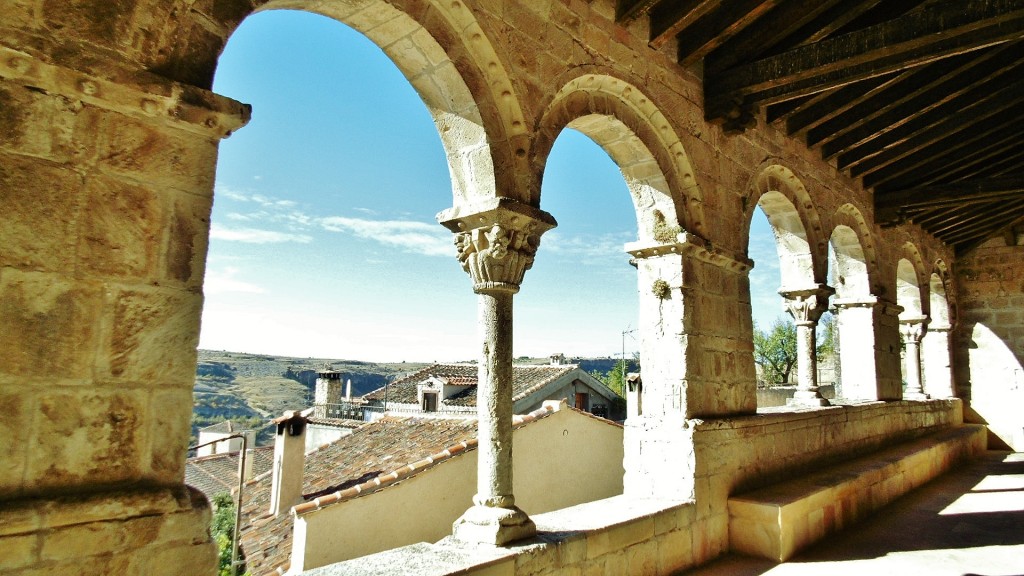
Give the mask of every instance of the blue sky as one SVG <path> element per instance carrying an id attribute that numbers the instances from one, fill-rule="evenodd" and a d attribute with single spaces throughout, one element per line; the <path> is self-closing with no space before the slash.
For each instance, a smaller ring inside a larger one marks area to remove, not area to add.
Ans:
<path id="1" fill-rule="evenodd" d="M 271 11 L 249 17 L 231 38 L 219 62 L 214 91 L 253 105 L 252 122 L 220 144 L 200 348 L 298 356 L 346 358 L 374 361 L 467 361 L 477 357 L 476 302 L 469 279 L 455 260 L 451 233 L 436 223 L 435 215 L 452 204 L 449 177 L 439 138 L 427 110 L 411 86 L 380 49 L 354 30 L 327 18 L 299 12 Z M 634 213 L 623 178 L 610 158 L 586 136 L 567 129 L 556 142 L 544 176 L 541 206 L 559 221 L 559 227 L 544 235 L 536 261 L 515 301 L 515 355 L 540 356 L 561 352 L 571 356 L 607 356 L 620 354 L 623 331 L 635 327 L 637 314 L 636 276 L 622 245 L 636 238 Z M 767 223 L 759 213 L 755 218 L 750 255 L 758 263 L 751 275 L 756 320 L 765 327 L 780 313 L 777 257 Z M 626 354 L 636 350 L 636 342 L 626 337 Z"/>

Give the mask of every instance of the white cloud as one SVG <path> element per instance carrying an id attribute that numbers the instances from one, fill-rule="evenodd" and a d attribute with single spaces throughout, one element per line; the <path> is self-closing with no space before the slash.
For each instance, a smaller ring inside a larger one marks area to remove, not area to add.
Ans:
<path id="1" fill-rule="evenodd" d="M 635 239 L 635 234 L 626 232 L 601 234 L 580 234 L 569 236 L 553 231 L 542 236 L 540 252 L 548 251 L 552 253 L 576 259 L 581 263 L 589 265 L 606 264 L 610 262 L 621 262 L 628 259 L 628 255 L 623 248 L 625 244 Z"/>
<path id="2" fill-rule="evenodd" d="M 396 247 L 409 252 L 430 256 L 454 256 L 453 236 L 439 225 L 407 220 L 373 220 L 335 216 L 320 219 L 321 226 L 328 231 L 348 233 L 360 238 L 371 240 L 390 247 Z"/>
<path id="3" fill-rule="evenodd" d="M 305 234 L 297 234 L 252 228 L 242 228 L 230 229 L 214 223 L 211 227 L 210 237 L 214 239 L 247 243 L 260 244 L 292 242 L 303 243 L 308 243 L 312 241 L 312 237 Z"/>
<path id="4" fill-rule="evenodd" d="M 263 288 L 257 285 L 234 278 L 240 270 L 234 267 L 227 267 L 222 271 L 212 270 L 208 269 L 204 281 L 204 293 L 208 295 L 214 294 L 231 293 L 248 293 L 261 294 L 265 292 Z"/>

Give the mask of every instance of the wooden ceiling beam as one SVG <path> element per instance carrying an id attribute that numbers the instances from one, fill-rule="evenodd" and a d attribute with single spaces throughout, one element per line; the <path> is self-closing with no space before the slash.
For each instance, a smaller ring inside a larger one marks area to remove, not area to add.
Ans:
<path id="1" fill-rule="evenodd" d="M 977 166 L 976 172 L 992 174 L 991 170 L 985 170 L 994 162 L 1000 161 L 1009 151 L 1021 149 L 1021 135 L 1024 130 L 1024 119 L 1001 122 L 1001 117 L 996 119 L 997 128 L 983 133 L 968 129 L 965 136 L 957 135 L 948 139 L 949 143 L 941 142 L 930 151 L 927 148 L 915 155 L 917 160 L 909 158 L 898 163 L 901 168 L 906 167 L 910 173 L 886 181 L 885 185 L 876 187 L 876 193 L 884 189 L 899 189 L 941 186 L 947 183 L 954 183 L 968 179 L 961 172 Z"/>
<path id="2" fill-rule="evenodd" d="M 822 152 L 827 159 L 836 156 L 837 152 L 866 142 L 875 135 L 892 129 L 900 125 L 906 120 L 924 113 L 954 97 L 991 75 L 998 75 L 1001 68 L 996 64 L 986 65 L 993 50 L 986 49 L 953 57 L 903 72 L 898 81 L 881 93 L 862 100 L 847 113 L 808 131 L 807 140 L 810 145 L 822 144 Z M 968 76 L 961 81 L 961 75 Z"/>
<path id="3" fill-rule="evenodd" d="M 816 18 L 780 42 L 778 48 L 782 50 L 792 49 L 797 46 L 817 42 L 833 34 L 875 7 L 882 0 L 848 0 L 833 6 Z"/>
<path id="4" fill-rule="evenodd" d="M 983 241 L 998 235 L 1011 226 L 1020 218 L 1020 212 L 1016 211 L 1001 210 L 991 213 L 986 219 L 976 222 L 975 226 L 956 230 L 946 235 L 946 243 L 959 246 L 972 243 L 979 240 Z M 1018 205 L 1024 207 L 1024 203 Z"/>
<path id="5" fill-rule="evenodd" d="M 797 98 L 770 105 L 765 108 L 765 117 L 767 122 L 770 123 L 786 118 L 797 110 L 804 106 L 826 97 L 832 91 L 828 91 Z"/>
<path id="6" fill-rule="evenodd" d="M 947 225 L 935 235 L 948 244 L 959 244 L 981 238 L 988 239 L 1020 216 L 1020 210 L 1024 208 L 1024 200 L 996 204 L 958 223 Z"/>
<path id="7" fill-rule="evenodd" d="M 990 237 L 1001 234 L 1008 235 L 1005 237 L 1008 246 L 1017 246 L 1015 228 L 1024 222 L 1024 214 L 1020 214 L 1019 217 L 1009 223 L 1001 229 L 997 229 L 976 239 L 959 243 L 954 246 L 954 250 L 958 257 L 965 255 L 988 240 Z"/>
<path id="8" fill-rule="evenodd" d="M 1024 37 L 1024 0 L 966 0 L 959 2 L 942 4 L 923 11 L 909 13 L 890 21 L 807 45 L 705 77 L 705 114 L 710 120 L 735 116 L 733 109 L 738 102 L 771 103 L 824 90 L 1008 41 Z"/>
<path id="9" fill-rule="evenodd" d="M 676 0 L 678 1 L 659 2 L 650 9 L 650 46 L 659 49 L 666 43 L 706 14 L 720 3 L 716 0 Z"/>
<path id="10" fill-rule="evenodd" d="M 707 55 L 704 65 L 706 71 L 714 72 L 728 69 L 754 57 L 759 57 L 785 39 L 840 3 L 848 4 L 842 0 L 790 0 L 775 8 L 769 15 L 772 25 L 748 26 Z"/>
<path id="11" fill-rule="evenodd" d="M 838 117 L 845 117 L 856 108 L 893 85 L 902 81 L 909 72 L 905 72 L 901 74 L 895 73 L 865 80 L 838 88 L 831 92 L 832 97 L 824 98 L 810 106 L 806 106 L 789 117 L 786 123 L 787 132 L 791 135 L 802 133 L 814 129 L 825 123 L 830 123 Z M 807 145 L 814 145 L 808 138 Z"/>
<path id="12" fill-rule="evenodd" d="M 966 119 L 964 125 L 930 131 L 907 141 L 898 148 L 885 151 L 876 157 L 886 162 L 878 168 L 863 173 L 862 180 L 865 187 L 874 188 L 884 185 L 890 188 L 903 188 L 915 185 L 935 170 L 947 170 L 949 165 L 954 165 L 962 159 L 974 153 L 978 147 L 984 147 L 991 139 L 996 140 L 1012 134 L 1007 128 L 1007 124 L 1018 125 L 1013 109 L 994 109 L 991 114 L 982 118 L 973 117 Z M 946 162 L 947 166 L 942 166 L 939 162 Z"/>
<path id="13" fill-rule="evenodd" d="M 945 141 L 952 147 L 960 147 L 959 143 L 966 139 L 974 140 L 976 135 L 986 133 L 999 127 L 1000 123 L 1012 121 L 1024 95 L 1024 77 L 1020 82 L 978 102 L 974 105 L 961 110 L 958 115 L 945 118 L 941 121 L 900 140 L 898 146 L 891 146 L 857 164 L 849 170 L 851 176 L 863 178 L 865 187 L 875 187 L 883 180 L 907 170 L 897 165 L 906 157 L 920 158 L 924 149 L 941 153 L 945 149 L 935 144 Z"/>
<path id="14" fill-rule="evenodd" d="M 876 210 L 887 210 L 895 208 L 909 208 L 947 206 L 959 206 L 969 203 L 984 202 L 1015 197 L 1024 192 L 1024 176 L 1016 175 L 1007 177 L 975 180 L 948 184 L 889 191 L 877 191 L 874 197 Z"/>
<path id="15" fill-rule="evenodd" d="M 783 0 L 734 0 L 727 3 L 722 3 L 715 9 L 705 14 L 682 34 L 677 35 L 678 53 L 678 62 L 685 67 L 702 59 L 725 42 L 776 7 Z"/>

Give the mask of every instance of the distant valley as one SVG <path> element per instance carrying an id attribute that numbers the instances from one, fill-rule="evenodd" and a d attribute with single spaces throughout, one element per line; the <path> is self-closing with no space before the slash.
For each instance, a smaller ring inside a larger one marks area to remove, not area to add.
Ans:
<path id="1" fill-rule="evenodd" d="M 199 350 L 194 391 L 194 403 L 192 423 L 192 442 L 196 440 L 198 429 L 226 420 L 231 420 L 247 428 L 260 429 L 259 443 L 264 444 L 272 438 L 272 432 L 264 426 L 269 419 L 279 416 L 286 410 L 299 410 L 312 405 L 318 371 L 326 365 L 342 373 L 342 382 L 352 380 L 352 396 L 360 396 L 381 387 L 388 381 L 394 380 L 422 369 L 431 364 L 410 362 L 394 363 L 377 363 L 349 360 L 318 358 L 301 358 L 221 351 Z M 585 371 L 604 373 L 611 369 L 616 360 L 606 358 L 577 360 Z M 548 359 L 533 359 L 519 358 L 516 363 L 546 364 Z"/>

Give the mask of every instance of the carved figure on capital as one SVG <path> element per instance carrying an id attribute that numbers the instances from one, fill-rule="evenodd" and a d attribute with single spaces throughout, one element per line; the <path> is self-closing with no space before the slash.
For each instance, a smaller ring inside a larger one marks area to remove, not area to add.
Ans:
<path id="1" fill-rule="evenodd" d="M 829 297 L 834 293 L 834 289 L 828 286 L 820 285 L 814 288 L 794 290 L 780 289 L 779 293 L 783 298 L 783 309 L 791 315 L 797 325 L 816 325 L 822 314 L 827 310 Z"/>
<path id="2" fill-rule="evenodd" d="M 542 233 L 557 225 L 551 216 L 535 208 L 517 203 L 508 199 L 495 199 L 493 205 L 482 211 L 469 214 L 448 214 L 459 211 L 454 209 L 440 215 L 441 223 L 454 232 L 458 260 L 464 269 L 472 278 L 475 292 L 518 292 L 526 271 L 532 267 Z"/>

